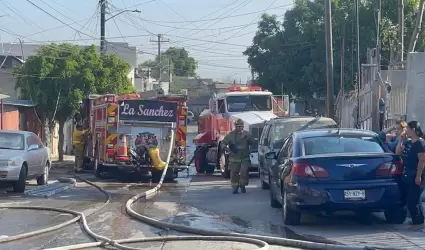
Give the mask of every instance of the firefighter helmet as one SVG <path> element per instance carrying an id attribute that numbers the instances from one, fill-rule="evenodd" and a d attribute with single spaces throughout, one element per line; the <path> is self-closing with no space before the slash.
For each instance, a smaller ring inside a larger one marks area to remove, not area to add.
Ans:
<path id="1" fill-rule="evenodd" d="M 235 122 L 235 126 L 244 126 L 244 123 L 242 119 L 237 119 Z"/>

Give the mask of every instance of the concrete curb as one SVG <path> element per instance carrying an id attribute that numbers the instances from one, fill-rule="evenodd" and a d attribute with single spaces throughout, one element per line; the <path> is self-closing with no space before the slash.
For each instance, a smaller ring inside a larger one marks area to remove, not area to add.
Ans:
<path id="1" fill-rule="evenodd" d="M 59 169 L 73 167 L 74 163 L 73 161 L 69 161 L 57 162 L 53 161 L 50 168 L 53 169 L 51 168 Z"/>

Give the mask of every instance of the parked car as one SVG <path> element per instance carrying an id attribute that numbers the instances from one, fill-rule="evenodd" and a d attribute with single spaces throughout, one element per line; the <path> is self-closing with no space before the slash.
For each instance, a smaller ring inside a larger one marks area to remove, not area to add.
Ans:
<path id="1" fill-rule="evenodd" d="M 259 142 L 258 150 L 259 174 L 262 189 L 269 189 L 268 175 L 270 167 L 272 163 L 271 160 L 265 160 L 265 154 L 272 151 L 278 152 L 282 146 L 284 141 L 288 135 L 296 131 L 318 128 L 337 128 L 337 124 L 333 119 L 324 117 L 301 117 L 294 117 L 273 119 L 266 122 L 262 133 Z"/>
<path id="2" fill-rule="evenodd" d="M 364 130 L 346 129 L 322 129 L 295 132 L 288 137 L 278 153 L 272 151 L 266 154 L 266 158 L 277 160 L 271 168 L 269 177 L 270 189 L 270 203 L 272 207 L 282 207 L 282 215 L 284 223 L 290 225 L 300 224 L 302 213 L 308 211 L 324 211 L 330 213 L 342 210 L 354 211 L 359 213 L 384 211 L 387 222 L 396 224 L 403 223 L 406 217 L 406 211 L 402 208 L 401 195 L 398 184 L 402 173 L 402 165 L 400 157 L 391 153 L 374 132 Z"/>
<path id="3" fill-rule="evenodd" d="M 188 124 L 192 122 L 193 121 L 195 116 L 194 116 L 193 112 L 189 111 L 187 111 L 187 122 Z"/>
<path id="4" fill-rule="evenodd" d="M 15 192 L 21 193 L 25 191 L 26 182 L 28 179 L 37 178 L 37 185 L 44 185 L 48 183 L 48 177 L 51 163 L 50 156 L 50 150 L 43 145 L 38 136 L 31 132 L 25 131 L 14 131 L 0 130 L 0 182 L 5 183 L 11 183 Z"/>

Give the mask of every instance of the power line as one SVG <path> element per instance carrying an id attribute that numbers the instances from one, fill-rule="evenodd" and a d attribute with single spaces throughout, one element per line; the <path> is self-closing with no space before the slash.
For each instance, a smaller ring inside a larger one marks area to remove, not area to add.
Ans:
<path id="1" fill-rule="evenodd" d="M 150 33 L 154 34 L 148 30 L 144 27 L 139 24 L 141 23 L 135 22 L 131 17 L 127 17 L 126 15 L 126 18 L 130 20 L 130 22 L 129 24 L 137 28 L 138 28 L 142 29 Z M 229 30 L 221 32 L 219 33 L 222 34 L 234 31 L 240 30 L 240 28 L 236 28 L 234 29 Z M 181 41 L 196 40 L 201 40 L 203 39 L 190 38 L 192 39 L 187 39 L 187 37 L 179 37 L 183 39 Z M 203 40 L 204 41 L 208 43 L 215 43 L 214 41 L 208 40 Z M 221 39 L 218 43 L 224 44 L 223 40 L 228 40 L 226 39 L 222 40 Z M 178 45 L 180 41 L 173 41 L 172 43 L 174 43 Z M 234 46 L 247 47 L 247 45 L 246 45 L 236 45 Z M 244 34 L 240 35 L 242 36 L 247 35 L 248 33 Z M 283 5 L 285 6 L 289 6 L 293 4 L 287 4 L 289 5 Z M 274 9 L 269 6 L 268 10 L 269 9 Z M 138 17 L 139 19 L 143 20 L 142 18 Z M 220 18 L 221 21 L 224 18 Z M 207 36 L 205 38 L 209 37 L 211 36 Z M 242 28 L 246 27 L 246 25 L 243 27 Z M 236 37 L 240 37 L 238 36 L 233 36 Z M 179 36 L 175 36 L 173 37 L 177 37 Z M 182 26 L 183 27 L 187 25 Z M 281 7 L 283 6 L 278 6 Z M 127 15 L 130 16 L 132 15 Z M 230 45 L 232 44 L 227 44 Z"/>
<path id="2" fill-rule="evenodd" d="M 81 27 L 85 28 L 87 25 L 87 29 L 89 28 L 91 23 L 93 20 L 94 19 L 96 20 L 95 29 L 97 26 L 98 21 L 97 23 L 97 21 L 100 11 L 99 5 L 97 5 L 96 11 L 92 17 Z M 74 37 L 73 43 L 74 41 L 75 43 L 76 37 L 78 34 L 81 39 L 82 39 L 81 34 L 80 36 L 80 32 L 75 32 Z"/>
<path id="3" fill-rule="evenodd" d="M 204 40 L 199 40 L 202 41 L 210 43 L 224 44 L 224 42 L 219 42 Z M 237 55 L 233 55 L 227 54 L 219 53 L 222 57 L 227 56 L 231 57 L 235 57 Z M 245 45 L 233 44 L 229 44 L 227 45 L 243 47 L 248 47 Z M 148 36 L 144 34 L 143 35 L 131 36 L 128 37 L 133 37 Z M 211 51 L 205 52 L 207 51 L 201 50 L 197 50 L 203 52 L 210 53 L 211 55 Z M 121 33 L 121 36 L 115 38 L 124 38 L 127 36 L 123 36 Z M 65 26 L 69 26 L 70 25 L 65 23 L 64 22 Z M 97 39 L 92 36 L 89 37 L 92 37 L 97 40 Z M 81 40 L 86 40 L 84 39 L 78 39 Z M 193 45 L 191 46 L 195 46 L 197 45 Z M 218 53 L 214 53 L 212 54 L 216 54 Z M 56 20 L 58 19 L 56 18 L 55 18 Z M 239 56 L 242 57 L 242 55 Z M 192 39 L 195 40 L 197 39 Z M 51 42 L 53 41 L 48 41 Z M 183 46 L 186 47 L 188 46 Z M 60 21 L 59 19 L 58 21 Z M 63 23 L 62 21 L 61 23 Z M 75 28 L 74 30 L 76 30 Z M 78 30 L 77 32 L 79 32 Z M 85 35 L 87 35 L 86 33 Z M 183 38 L 182 36 L 181 38 Z M 194 50 L 196 50 L 195 48 Z"/>
<path id="4" fill-rule="evenodd" d="M 59 19 L 55 17 L 49 13 L 43 10 L 45 13 L 53 17 L 57 20 L 60 21 L 60 22 L 66 24 L 63 26 L 68 26 L 69 28 L 69 24 L 65 23 Z M 220 44 L 233 45 L 235 46 L 246 47 L 246 45 L 240 45 L 230 44 L 222 42 L 217 42 Z M 201 40 L 199 41 L 204 41 L 210 43 L 214 43 L 214 41 Z M 89 35 L 87 36 L 94 38 L 92 39 L 96 39 L 96 38 L 90 35 L 86 34 L 84 35 Z M 75 29 L 71 27 L 73 29 L 80 33 L 80 31 Z M 89 40 L 87 39 L 78 39 L 81 40 Z M 122 36 L 118 38 L 122 38 L 125 36 Z M 138 35 L 136 36 L 140 36 L 142 35 Z M 14 33 L 15 35 L 17 34 L 15 33 Z M 129 35 L 128 37 L 130 37 Z M 75 38 L 74 40 L 76 40 Z"/>
<path id="5" fill-rule="evenodd" d="M 177 24 L 186 23 L 191 22 L 189 23 L 202 22 L 208 22 L 218 20 L 223 20 L 238 17 L 250 15 L 259 13 L 263 13 L 269 9 L 262 9 L 262 10 L 240 14 L 234 15 L 228 15 L 224 17 L 215 18 L 207 19 L 202 19 L 183 21 L 175 21 L 157 20 L 153 20 L 141 18 L 140 19 L 148 22 L 157 23 L 168 23 L 173 24 L 173 23 Z M 290 3 L 292 4 L 287 4 L 274 7 L 272 8 L 274 9 L 287 8 L 288 6 L 292 6 L 294 4 Z"/>
<path id="6" fill-rule="evenodd" d="M 74 21 L 74 20 L 64 14 L 53 7 L 47 3 L 43 0 L 38 0 L 40 1 L 56 12 L 60 15 L 64 17 L 72 22 Z M 80 24 L 81 29 L 85 29 L 85 27 L 81 25 Z M 86 30 L 90 32 L 90 30 L 87 30 L 86 28 Z"/>
<path id="7" fill-rule="evenodd" d="M 232 39 L 232 37 L 237 35 L 244 29 L 253 23 L 255 23 L 262 15 L 261 13 L 261 15 L 254 19 L 248 24 L 243 27 L 235 33 L 230 37 L 227 39 Z M 272 7 L 277 1 L 278 0 L 274 0 L 267 8 L 266 11 Z M 215 45 L 208 49 L 212 49 L 218 46 L 216 45 Z"/>
<path id="8" fill-rule="evenodd" d="M 246 1 L 240 5 L 237 6 L 236 9 L 234 7 L 230 12 L 230 16 L 231 15 L 237 11 L 244 7 L 253 1 L 254 0 L 248 0 Z M 229 12 L 227 12 L 220 16 L 218 16 L 222 18 L 214 22 L 206 27 L 204 28 L 208 28 L 215 24 L 216 24 L 222 21 L 223 19 L 224 21 L 223 16 L 229 13 Z M 187 41 L 191 39 L 189 38 L 192 37 L 195 35 L 200 33 L 200 31 L 198 31 L 192 34 L 188 35 L 189 39 L 184 40 Z"/>
<path id="9" fill-rule="evenodd" d="M 18 10 L 11 6 L 3 0 L 0 1 L 4 4 L 4 6 L 16 15 L 20 17 L 19 18 L 18 20 L 24 21 L 27 25 L 34 27 L 36 27 L 42 30 L 43 28 L 36 24 L 37 23 L 32 22 L 28 22 L 26 17 L 24 15 L 20 14 Z"/>
<path id="10" fill-rule="evenodd" d="M 93 36 L 86 33 L 84 33 L 80 31 L 69 25 L 60 19 L 56 17 L 42 8 L 38 6 L 38 5 L 34 3 L 30 0 L 25 0 L 35 7 L 51 17 L 70 28 L 74 30 L 75 31 L 79 32 L 89 37 L 93 37 Z M 105 0 L 101 0 L 103 1 Z"/>
<path id="11" fill-rule="evenodd" d="M 190 48 L 197 51 L 201 51 L 207 53 L 219 54 L 224 55 L 229 55 L 228 53 L 224 53 L 208 51 L 205 51 L 206 47 L 201 47 L 201 45 L 211 44 L 211 43 L 215 44 L 215 43 L 224 45 L 228 45 L 238 47 L 243 47 L 245 48 L 249 46 L 247 45 L 235 44 L 218 41 L 210 41 L 201 39 L 203 40 L 199 40 L 207 43 L 202 44 L 198 44 L 194 45 L 175 42 L 171 40 L 168 41 L 172 44 L 175 44 L 180 47 Z M 95 38 L 92 39 L 88 38 L 87 39 L 81 38 L 82 39 L 68 40 L 55 40 L 41 41 L 29 39 L 35 42 L 40 44 L 47 43 L 53 43 L 68 42 L 78 41 L 99 40 Z M 316 44 L 315 42 L 301 42 L 303 43 L 282 44 L 281 47 L 289 47 L 302 45 L 304 46 L 308 46 Z M 109 37 L 112 39 L 133 38 L 140 37 L 146 37 L 151 35 L 143 34 L 139 34 L 137 35 Z M 23 37 L 18 34 L 6 29 L 0 28 L 2 30 L 5 32 L 18 37 Z M 235 52 L 237 51 L 225 50 L 220 50 L 226 52 Z M 178 38 L 183 38 L 180 36 L 175 36 Z M 196 41 L 199 39 L 194 39 L 192 40 Z M 235 56 L 234 54 L 229 56 Z M 122 45 L 117 44 L 121 47 Z M 44 46 L 49 46 L 48 44 Z"/>
<path id="12" fill-rule="evenodd" d="M 182 18 L 183 20 L 187 21 L 187 19 L 176 11 L 171 7 L 161 0 L 157 0 L 160 2 L 175 13 L 176 14 Z M 197 28 L 199 28 L 198 26 L 193 23 L 189 23 L 191 24 Z"/>
<path id="13" fill-rule="evenodd" d="M 215 28 L 192 28 L 178 27 L 174 27 L 169 25 L 165 25 L 149 21 L 145 20 L 144 21 L 157 26 L 171 28 L 179 30 L 183 30 L 200 31 L 214 31 L 223 29 L 238 28 L 242 27 L 246 27 L 246 25 L 237 25 L 227 26 Z M 253 25 L 252 23 L 251 25 Z"/>
<path id="14" fill-rule="evenodd" d="M 206 17 L 204 18 L 209 17 L 215 14 L 216 13 L 220 12 L 220 11 L 225 9 L 230 6 L 238 2 L 240 0 L 236 0 L 223 7 L 217 10 L 212 12 L 205 16 Z M 181 27 L 185 27 L 190 24 L 193 24 L 193 22 L 189 22 L 191 23 L 187 23 Z M 177 29 L 173 29 L 168 31 L 165 33 L 169 33 Z M 185 18 L 183 19 L 186 21 L 188 21 Z M 198 26 L 193 25 L 196 27 Z"/>
<path id="15" fill-rule="evenodd" d="M 60 19 L 53 15 L 47 11 L 30 0 L 25 0 L 35 7 L 43 12 L 61 23 L 77 32 L 78 32 L 92 38 L 97 40 L 97 38 L 91 35 L 80 31 L 66 23 Z M 0 29 L 1 30 L 5 32 L 21 38 L 24 37 L 14 32 L 10 31 L 6 29 Z M 128 49 L 127 47 L 122 45 L 116 44 L 116 46 L 122 47 Z M 39 41 L 31 39 L 29 39 L 36 42 L 40 42 Z M 4 0 L 0 0 L 2 1 Z M 105 0 L 101 0 L 103 1 Z"/>
<path id="16" fill-rule="evenodd" d="M 27 1 L 29 2 L 33 5 L 47 14 L 52 17 L 56 20 L 62 23 L 66 26 L 68 26 L 70 25 L 66 23 L 60 19 L 51 14 L 39 6 L 38 6 L 31 1 L 29 0 Z M 31 76 L 34 77 L 48 78 L 50 77 L 44 76 Z M 218 67 L 221 65 L 211 64 L 207 66 L 213 66 Z M 20 35 L 13 32 L 8 32 L 11 33 L 12 33 L 18 36 L 18 37 L 22 37 Z M 220 67 L 227 68 L 229 68 L 230 67 L 226 65 L 225 67 L 224 65 Z M 74 28 L 73 29 L 77 31 L 75 32 L 80 32 L 80 31 Z M 94 37 L 87 34 L 84 34 L 92 37 Z M 60 59 L 67 59 L 65 58 L 57 58 Z M 125 36 L 121 36 L 122 39 Z M 84 26 L 79 25 L 82 27 Z"/>

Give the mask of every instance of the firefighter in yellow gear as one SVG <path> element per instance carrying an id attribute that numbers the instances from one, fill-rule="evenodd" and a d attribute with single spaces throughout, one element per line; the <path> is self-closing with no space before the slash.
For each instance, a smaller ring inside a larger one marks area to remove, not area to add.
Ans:
<path id="1" fill-rule="evenodd" d="M 230 151 L 229 156 L 229 167 L 231 175 L 231 185 L 233 194 L 238 193 L 239 187 L 242 193 L 246 193 L 246 187 L 249 183 L 249 168 L 251 167 L 250 154 L 250 148 L 255 144 L 255 140 L 250 133 L 244 130 L 244 122 L 239 118 L 235 123 L 235 129 L 225 136 L 221 143 L 222 147 L 229 146 Z"/>
<path id="2" fill-rule="evenodd" d="M 76 129 L 73 133 L 73 142 L 75 158 L 74 171 L 76 172 L 80 172 L 84 169 L 82 169 L 84 161 L 84 150 L 87 139 L 90 133 L 89 129 L 83 129 L 81 125 L 76 125 Z"/>

